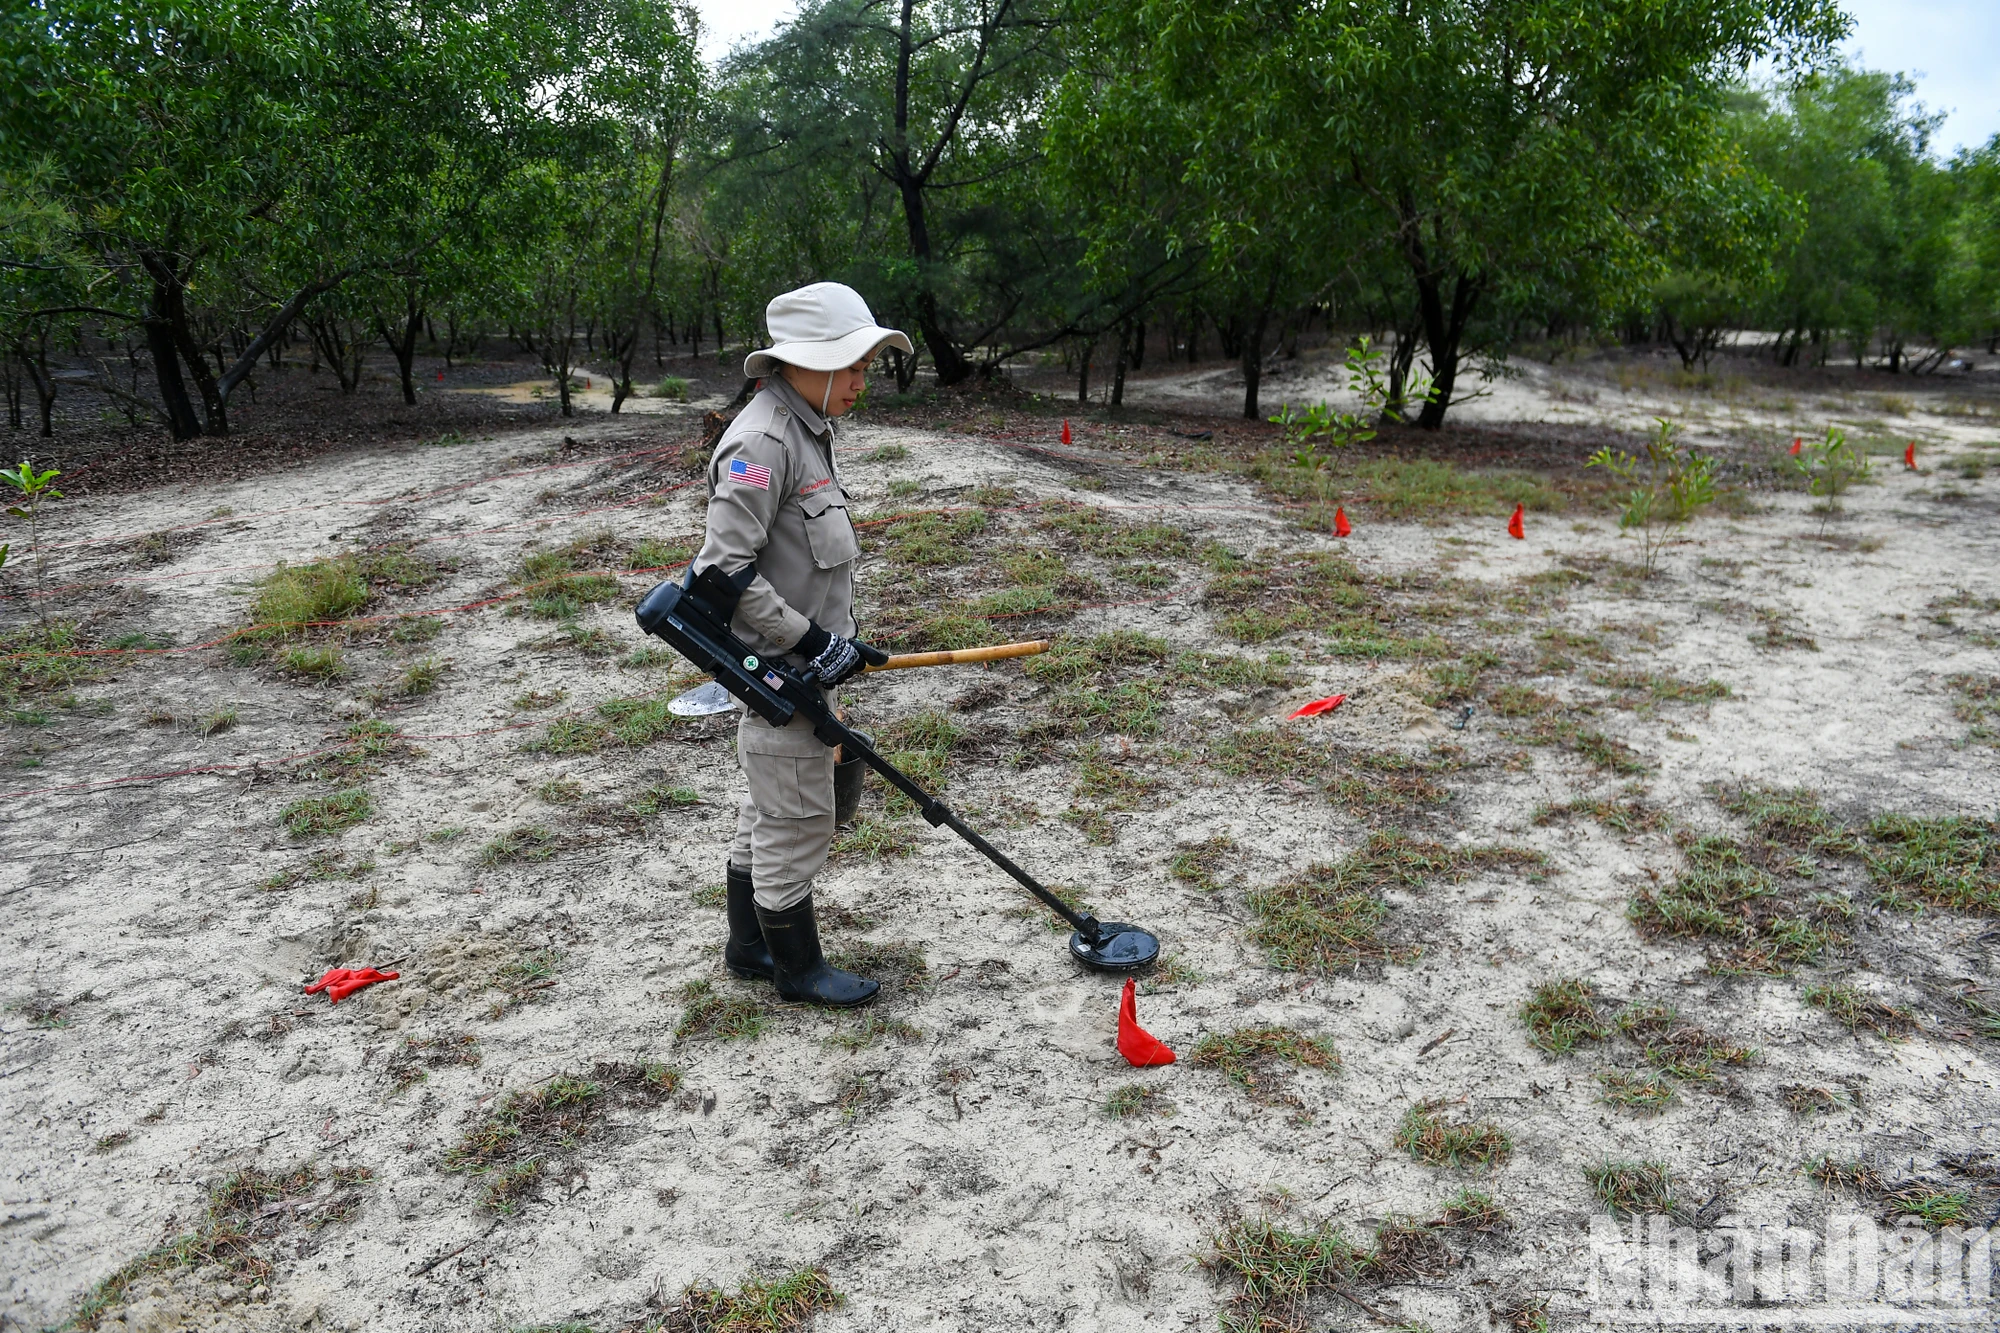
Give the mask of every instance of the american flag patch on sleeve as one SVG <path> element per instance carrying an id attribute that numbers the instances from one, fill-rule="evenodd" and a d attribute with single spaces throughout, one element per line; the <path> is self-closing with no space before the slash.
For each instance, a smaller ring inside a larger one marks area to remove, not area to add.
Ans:
<path id="1" fill-rule="evenodd" d="M 771 482 L 771 473 L 768 468 L 747 462 L 741 459 L 732 459 L 729 464 L 727 474 L 729 480 L 768 490 Z"/>

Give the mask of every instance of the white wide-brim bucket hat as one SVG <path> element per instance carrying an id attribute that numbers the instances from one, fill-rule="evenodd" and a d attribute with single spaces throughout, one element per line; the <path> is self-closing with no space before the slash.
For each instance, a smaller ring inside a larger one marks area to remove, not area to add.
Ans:
<path id="1" fill-rule="evenodd" d="M 773 346 L 749 353 L 743 367 L 748 379 L 769 375 L 782 363 L 814 371 L 831 371 L 850 366 L 890 345 L 913 354 L 912 341 L 901 331 L 877 326 L 863 298 L 852 287 L 825 281 L 776 296 L 767 304 L 766 325 Z"/>

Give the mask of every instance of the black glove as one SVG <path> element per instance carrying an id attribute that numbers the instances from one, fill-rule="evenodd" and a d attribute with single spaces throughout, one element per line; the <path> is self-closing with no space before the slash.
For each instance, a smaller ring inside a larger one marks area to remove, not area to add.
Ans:
<path id="1" fill-rule="evenodd" d="M 809 627 L 791 651 L 806 658 L 823 686 L 834 687 L 860 672 L 864 665 L 879 666 L 889 661 L 887 654 L 859 640 L 832 634 L 816 624 L 809 622 Z"/>

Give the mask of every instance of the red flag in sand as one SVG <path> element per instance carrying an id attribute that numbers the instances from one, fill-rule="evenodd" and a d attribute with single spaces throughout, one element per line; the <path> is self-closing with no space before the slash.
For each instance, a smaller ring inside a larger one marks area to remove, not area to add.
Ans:
<path id="1" fill-rule="evenodd" d="M 1795 437 L 1788 452 L 1790 456 L 1796 457 L 1801 453 L 1802 445 L 1802 437 Z"/>
<path id="2" fill-rule="evenodd" d="M 1139 1026 L 1136 1018 L 1135 981 L 1129 978 L 1125 982 L 1120 1001 L 1116 1049 L 1134 1067 L 1147 1067 L 1173 1064 L 1176 1058 L 1172 1050 Z"/>
<path id="3" fill-rule="evenodd" d="M 1904 458 L 1904 462 L 1907 469 L 1916 471 L 1917 467 L 1915 455 L 1916 445 L 1914 441 L 1907 443 Z"/>
<path id="4" fill-rule="evenodd" d="M 337 1004 L 341 999 L 378 982 L 398 979 L 399 973 L 378 971 L 373 968 L 352 969 L 334 968 L 328 970 L 317 982 L 306 985 L 303 990 L 309 995 L 325 990 L 331 1004 Z"/>
<path id="5" fill-rule="evenodd" d="M 1524 504 L 1518 504 L 1507 525 L 1508 534 L 1515 539 L 1525 539 L 1524 518 Z"/>
<path id="6" fill-rule="evenodd" d="M 1067 445 L 1072 443 L 1072 435 L 1069 421 L 1066 418 L 1063 423 L 1060 438 L 1062 443 Z"/>
<path id="7" fill-rule="evenodd" d="M 1337 506 L 1334 521 L 1333 532 L 1337 537 L 1344 538 L 1350 536 L 1352 530 L 1351 525 L 1344 512 L 1344 507 Z"/>
<path id="8" fill-rule="evenodd" d="M 1303 705 L 1288 715 L 1288 720 L 1316 716 L 1336 710 L 1345 700 L 1345 694 L 1338 694 L 1333 696 L 1312 701 Z"/>

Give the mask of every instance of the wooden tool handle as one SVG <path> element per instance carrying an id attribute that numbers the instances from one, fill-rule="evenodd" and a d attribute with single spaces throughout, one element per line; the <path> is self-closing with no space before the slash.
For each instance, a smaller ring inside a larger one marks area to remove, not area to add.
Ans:
<path id="1" fill-rule="evenodd" d="M 977 663 L 1041 654 L 1051 647 L 1050 640 L 1036 640 L 968 649 L 896 655 L 880 666 L 867 666 L 864 671 L 873 672 L 940 665 Z"/>

